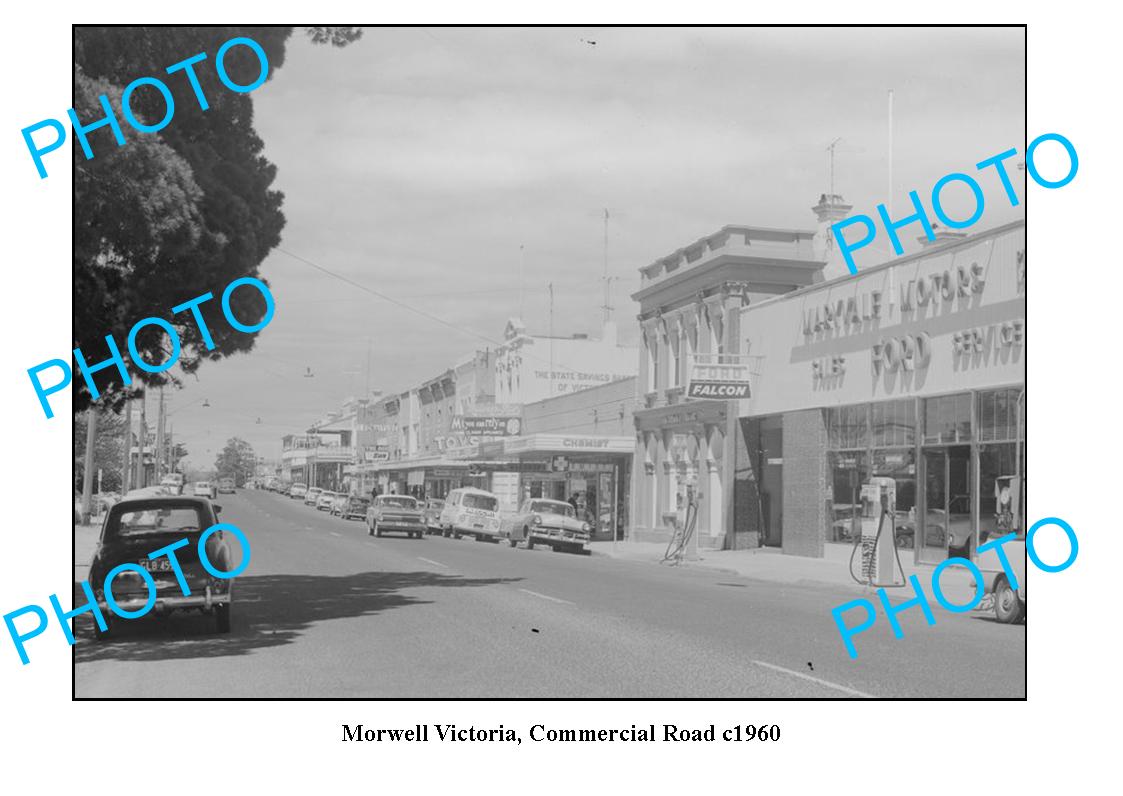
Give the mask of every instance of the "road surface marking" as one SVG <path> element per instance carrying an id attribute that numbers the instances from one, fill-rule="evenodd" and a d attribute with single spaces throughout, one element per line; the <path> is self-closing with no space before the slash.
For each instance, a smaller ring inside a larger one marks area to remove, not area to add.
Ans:
<path id="1" fill-rule="evenodd" d="M 448 565 L 426 558 L 422 557 L 418 557 L 418 559 L 430 564 L 448 569 Z"/>
<path id="2" fill-rule="evenodd" d="M 519 588 L 519 591 L 547 600 L 558 603 L 572 605 L 576 605 L 573 602 L 543 594 L 531 590 Z"/>
<path id="3" fill-rule="evenodd" d="M 342 535 L 336 532 L 332 531 L 331 530 L 331 535 L 342 538 Z"/>
<path id="4" fill-rule="evenodd" d="M 781 672 L 831 688 L 861 698 L 877 698 L 872 695 L 856 690 L 796 671 L 772 664 L 757 660 L 753 660 L 752 663 L 770 669 Z"/>

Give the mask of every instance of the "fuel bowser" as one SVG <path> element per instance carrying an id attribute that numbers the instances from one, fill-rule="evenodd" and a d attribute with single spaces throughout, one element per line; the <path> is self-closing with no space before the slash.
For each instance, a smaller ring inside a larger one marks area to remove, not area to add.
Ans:
<path id="1" fill-rule="evenodd" d="M 855 544 L 851 557 L 851 575 L 857 582 L 874 587 L 898 587 L 904 585 L 904 576 L 896 546 L 895 529 L 896 481 L 889 477 L 873 476 L 861 488 L 860 533 L 855 535 Z M 860 571 L 855 572 L 855 558 L 860 551 Z"/>

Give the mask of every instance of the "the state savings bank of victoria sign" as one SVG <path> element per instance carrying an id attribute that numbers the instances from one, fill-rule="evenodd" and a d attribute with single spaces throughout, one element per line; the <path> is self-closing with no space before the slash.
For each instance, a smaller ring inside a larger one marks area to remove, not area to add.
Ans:
<path id="1" fill-rule="evenodd" d="M 747 359 L 736 355 L 718 355 L 696 355 L 692 358 L 690 382 L 687 391 L 687 397 L 692 398 L 734 400 L 750 398 L 749 368 Z"/>

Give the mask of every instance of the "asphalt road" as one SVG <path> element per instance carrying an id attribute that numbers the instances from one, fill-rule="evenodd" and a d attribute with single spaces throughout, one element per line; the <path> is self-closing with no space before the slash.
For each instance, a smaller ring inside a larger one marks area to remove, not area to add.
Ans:
<path id="1" fill-rule="evenodd" d="M 76 697 L 611 697 L 702 698 L 1025 697 L 1025 625 L 1004 626 L 985 616 L 936 613 L 937 625 L 929 627 L 915 607 L 900 615 L 906 638 L 895 639 L 881 614 L 875 628 L 857 637 L 859 660 L 847 657 L 829 610 L 855 596 L 851 591 L 826 587 L 782 585 L 699 569 L 680 568 L 445 538 L 369 537 L 364 523 L 338 519 L 271 492 L 243 491 L 220 497 L 223 521 L 235 523 L 251 540 L 252 562 L 236 583 L 232 633 L 215 635 L 212 617 L 191 614 L 118 622 L 112 642 L 94 642 L 86 616 L 79 619 L 74 657 Z M 85 561 L 78 561 L 77 580 L 85 577 Z"/>

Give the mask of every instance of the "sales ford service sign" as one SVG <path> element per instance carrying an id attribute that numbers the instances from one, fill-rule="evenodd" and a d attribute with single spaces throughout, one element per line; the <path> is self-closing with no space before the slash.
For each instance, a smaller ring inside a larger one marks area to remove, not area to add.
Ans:
<path id="1" fill-rule="evenodd" d="M 749 382 L 745 381 L 729 381 L 691 380 L 687 395 L 691 398 L 741 399 L 750 398 Z"/>

